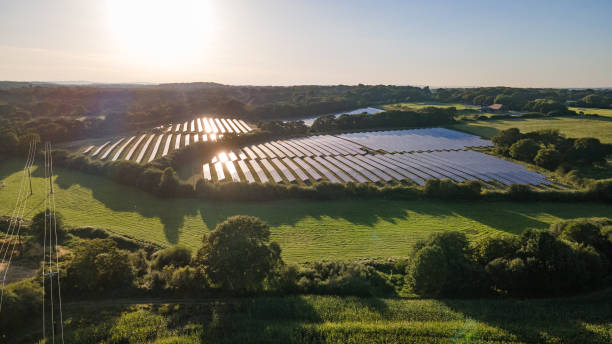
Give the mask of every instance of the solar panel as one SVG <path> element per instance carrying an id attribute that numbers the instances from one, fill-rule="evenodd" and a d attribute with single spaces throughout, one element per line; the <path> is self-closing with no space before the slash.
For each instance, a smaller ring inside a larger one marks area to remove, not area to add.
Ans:
<path id="1" fill-rule="evenodd" d="M 454 173 L 455 174 L 460 176 L 467 180 L 473 180 L 480 179 L 476 173 L 470 173 L 466 172 L 464 168 L 455 165 L 451 163 L 446 162 L 429 155 L 429 153 L 418 153 L 418 158 L 424 161 L 427 161 L 433 164 L 433 165 L 440 166 Z"/>
<path id="2" fill-rule="evenodd" d="M 156 156 L 162 139 L 164 135 L 162 134 L 160 134 L 155 144 L 152 152 L 150 156 L 148 161 L 150 162 L 155 159 Z"/>
<path id="3" fill-rule="evenodd" d="M 234 123 L 231 119 L 226 119 L 227 123 L 231 126 L 235 134 L 236 133 L 240 133 L 241 131 Z"/>
<path id="4" fill-rule="evenodd" d="M 266 155 L 256 146 L 252 146 L 250 147 L 253 152 L 255 152 L 260 159 L 266 159 Z"/>
<path id="5" fill-rule="evenodd" d="M 216 126 L 222 134 L 227 132 L 223 125 L 218 118 L 214 118 L 214 119 Z"/>
<path id="6" fill-rule="evenodd" d="M 189 146 L 190 142 L 190 136 L 189 134 L 185 134 L 184 137 L 184 141 L 185 147 Z"/>
<path id="7" fill-rule="evenodd" d="M 324 155 L 324 154 L 314 147 L 311 146 L 298 139 L 294 139 L 292 140 L 288 140 L 284 142 L 290 145 L 292 145 L 300 149 L 301 151 L 306 152 L 305 156 L 319 156 Z"/>
<path id="8" fill-rule="evenodd" d="M 210 141 L 215 142 L 217 141 L 217 134 L 213 133 L 211 133 L 210 135 L 209 133 Z"/>
<path id="9" fill-rule="evenodd" d="M 372 155 L 366 155 L 364 156 L 359 155 L 355 156 L 357 160 L 360 160 L 371 165 L 376 168 L 380 170 L 382 170 L 387 174 L 398 180 L 402 180 L 406 178 L 392 169 L 391 169 L 386 166 L 380 162 L 378 160 L 374 159 Z"/>
<path id="10" fill-rule="evenodd" d="M 121 138 L 121 139 L 110 146 L 104 153 L 100 158 L 102 160 L 106 159 L 106 158 L 114 149 L 114 148 L 122 142 L 123 142 L 124 138 Z"/>
<path id="11" fill-rule="evenodd" d="M 231 177 L 234 182 L 240 182 L 241 180 L 239 175 L 232 161 L 229 161 L 225 162 L 226 167 L 229 172 Z"/>
<path id="12" fill-rule="evenodd" d="M 207 142 L 208 140 L 208 135 L 206 134 L 202 134 L 202 142 Z"/>
<path id="13" fill-rule="evenodd" d="M 175 132 L 176 132 L 180 131 L 181 125 L 180 123 L 176 125 L 176 127 Z"/>
<path id="14" fill-rule="evenodd" d="M 450 166 L 454 166 L 456 169 L 460 169 L 465 172 L 475 177 L 484 181 L 490 181 L 494 179 L 492 177 L 480 171 L 472 169 L 464 164 L 458 163 L 454 161 L 450 160 L 439 154 L 440 152 L 432 152 L 428 153 L 423 153 L 432 159 L 436 159 Z"/>
<path id="15" fill-rule="evenodd" d="M 255 147 L 258 148 L 265 153 L 268 157 L 273 158 L 277 157 L 276 156 L 273 152 L 264 145 L 262 144 L 260 144 Z"/>
<path id="16" fill-rule="evenodd" d="M 278 157 L 281 158 L 285 156 L 285 154 L 273 145 L 269 143 L 264 143 L 263 145 L 271 151 Z"/>
<path id="17" fill-rule="evenodd" d="M 297 155 L 292 151 L 288 149 L 284 146 L 280 144 L 277 142 L 270 142 L 269 144 L 273 146 L 277 149 L 282 152 L 284 156 L 291 157 L 293 157 Z"/>
<path id="18" fill-rule="evenodd" d="M 132 140 L 133 141 L 136 136 L 133 136 L 127 140 L 118 150 L 115 154 L 112 159 L 112 161 L 116 161 L 119 157 L 123 151 L 129 144 Z"/>
<path id="19" fill-rule="evenodd" d="M 394 179 L 393 178 L 379 169 L 371 165 L 366 163 L 363 161 L 359 159 L 357 159 L 357 156 L 346 156 L 346 160 L 347 159 L 356 164 L 369 171 L 374 174 L 381 179 L 386 182 L 392 181 Z"/>
<path id="20" fill-rule="evenodd" d="M 219 161 L 214 164 L 214 165 L 217 176 L 217 180 L 220 181 L 225 179 L 225 174 L 223 170 L 223 166 L 221 161 Z"/>
<path id="21" fill-rule="evenodd" d="M 292 160 L 286 157 L 281 160 L 297 175 L 297 176 L 300 180 L 304 181 L 308 181 L 309 177 L 304 173 L 302 169 L 297 166 Z"/>
<path id="22" fill-rule="evenodd" d="M 228 133 L 232 133 L 234 132 L 233 128 L 230 127 L 229 123 L 227 123 L 226 119 L 222 119 L 224 118 L 220 119 L 220 120 Z"/>
<path id="23" fill-rule="evenodd" d="M 364 183 L 368 181 L 367 179 L 348 166 L 330 156 L 326 157 L 324 157 L 325 160 L 341 169 L 344 172 L 348 174 L 355 180 L 358 182 Z"/>
<path id="24" fill-rule="evenodd" d="M 180 133 L 178 134 L 177 135 L 175 139 L 175 145 L 174 149 L 176 150 L 180 149 L 181 138 L 181 134 Z"/>
<path id="25" fill-rule="evenodd" d="M 95 150 L 94 152 L 91 156 L 91 157 L 95 157 L 96 155 L 100 153 L 101 150 L 105 148 L 108 144 L 110 144 L 111 141 L 108 141 L 102 145 Z"/>
<path id="26" fill-rule="evenodd" d="M 278 144 L 283 146 L 285 147 L 292 152 L 297 156 L 302 157 L 309 156 L 313 156 L 314 154 L 298 145 L 291 143 L 289 139 L 288 141 L 278 141 Z"/>
<path id="27" fill-rule="evenodd" d="M 243 126 L 243 127 L 247 129 L 247 131 L 251 131 L 252 129 L 242 120 L 238 120 Z"/>
<path id="28" fill-rule="evenodd" d="M 238 120 L 234 119 L 230 120 L 238 127 L 238 129 L 244 133 L 248 133 L 249 130 L 244 127 Z"/>
<path id="29" fill-rule="evenodd" d="M 312 167 L 322 173 L 330 182 L 339 183 L 340 183 L 340 180 L 332 173 L 325 168 L 320 164 L 309 157 L 304 157 L 304 161 L 311 165 Z"/>
<path id="30" fill-rule="evenodd" d="M 212 179 L 210 168 L 210 165 L 207 163 L 203 165 L 203 173 L 204 179 L 211 181 Z"/>
<path id="31" fill-rule="evenodd" d="M 257 155 L 248 147 L 243 147 L 242 150 L 248 155 L 250 159 L 257 159 Z"/>
<path id="32" fill-rule="evenodd" d="M 146 136 L 146 134 L 143 134 L 135 143 L 132 147 L 128 152 L 126 156 L 125 155 L 125 160 L 130 160 L 137 148 L 144 139 Z"/>
<path id="33" fill-rule="evenodd" d="M 282 181 L 282 179 L 278 173 L 274 168 L 269 162 L 267 159 L 265 159 L 259 160 L 272 178 L 274 182 L 279 183 L 283 182 Z"/>
<path id="34" fill-rule="evenodd" d="M 166 139 L 163 152 L 162 155 L 162 157 L 167 155 L 169 151 L 170 146 L 172 137 L 172 134 L 169 134 Z"/>
<path id="35" fill-rule="evenodd" d="M 213 134 L 214 132 L 215 134 L 219 133 L 219 130 L 216 125 L 213 119 L 209 119 L 209 123 Z"/>
<path id="36" fill-rule="evenodd" d="M 147 150 L 149 145 L 155 136 L 155 134 L 151 134 L 149 138 L 145 143 L 140 152 L 136 160 L 137 163 L 140 163 L 142 160 Z"/>
<path id="37" fill-rule="evenodd" d="M 467 179 L 461 175 L 462 173 L 451 168 L 432 162 L 422 158 L 420 153 L 414 153 L 410 155 L 410 159 L 411 158 L 419 163 L 429 167 L 447 176 L 453 180 L 459 182 L 463 182 Z M 468 176 L 469 179 L 473 179 L 473 177 Z"/>
<path id="38" fill-rule="evenodd" d="M 322 180 L 322 176 L 314 170 L 311 166 L 306 163 L 300 158 L 294 158 L 293 161 L 297 163 L 300 166 L 316 181 Z"/>
<path id="39" fill-rule="evenodd" d="M 238 160 L 237 162 L 245 177 L 249 184 L 250 183 L 254 183 L 256 181 L 255 180 L 251 172 L 248 167 L 244 161 L 245 160 Z"/>
<path id="40" fill-rule="evenodd" d="M 335 158 L 343 163 L 348 166 L 359 172 L 371 181 L 376 182 L 380 181 L 380 178 L 375 175 L 363 167 L 349 160 L 343 156 L 337 156 Z"/>
<path id="41" fill-rule="evenodd" d="M 256 160 L 249 160 L 249 163 L 253 168 L 259 179 L 261 183 L 265 183 L 269 181 L 266 175 L 261 167 Z"/>
<path id="42" fill-rule="evenodd" d="M 398 154 L 398 157 L 402 159 L 402 161 L 415 168 L 425 172 L 439 179 L 444 179 L 449 178 L 456 181 L 461 181 L 454 178 L 458 178 L 452 174 L 442 170 L 438 169 L 430 164 L 425 163 L 415 159 L 412 160 L 410 152 L 405 154 Z"/>
<path id="43" fill-rule="evenodd" d="M 232 161 L 238 160 L 238 158 L 234 152 L 229 152 L 228 155 L 229 159 Z"/>
<path id="44" fill-rule="evenodd" d="M 86 154 L 90 151 L 96 146 L 93 145 L 91 145 L 85 149 L 82 153 L 82 154 Z"/>
<path id="45" fill-rule="evenodd" d="M 411 180 L 417 184 L 422 186 L 425 185 L 425 181 L 412 173 L 408 170 L 403 168 L 384 159 L 380 159 L 380 155 L 371 156 L 373 155 L 366 155 L 369 159 L 374 161 L 387 168 L 385 171 L 389 173 L 394 170 L 399 174 L 406 178 L 400 178 L 400 180 L 407 178 Z"/>
<path id="46" fill-rule="evenodd" d="M 188 126 L 188 122 L 186 122 L 188 121 L 184 122 L 183 128 L 183 132 L 187 132 Z"/>
<path id="47" fill-rule="evenodd" d="M 204 124 L 204 129 L 207 134 L 213 132 L 210 124 L 208 119 L 206 118 L 202 118 L 203 126 Z"/>
<path id="48" fill-rule="evenodd" d="M 200 118 L 198 118 L 196 119 L 197 123 L 197 128 L 199 133 L 203 132 L 203 127 L 202 122 Z"/>
<path id="49" fill-rule="evenodd" d="M 346 182 L 351 182 L 355 180 L 351 179 L 348 175 L 332 164 L 326 160 L 321 157 L 314 157 L 314 160 L 318 162 L 330 170 L 342 180 Z"/>
<path id="50" fill-rule="evenodd" d="M 393 154 L 379 154 L 381 155 L 377 155 L 379 159 L 384 160 L 396 166 L 398 166 L 411 173 L 419 177 L 424 180 L 433 179 L 435 179 L 433 177 L 409 165 L 402 162 L 398 159 L 393 159 Z"/>
<path id="51" fill-rule="evenodd" d="M 271 160 L 271 161 L 281 172 L 284 175 L 288 182 L 294 182 L 296 179 L 290 171 L 285 165 L 281 163 L 281 161 L 276 158 L 272 159 Z"/>
<path id="52" fill-rule="evenodd" d="M 195 132 L 195 120 L 192 120 L 190 126 L 191 132 Z"/>
<path id="53" fill-rule="evenodd" d="M 193 142 L 195 143 L 199 142 L 199 134 L 194 134 L 193 137 Z"/>

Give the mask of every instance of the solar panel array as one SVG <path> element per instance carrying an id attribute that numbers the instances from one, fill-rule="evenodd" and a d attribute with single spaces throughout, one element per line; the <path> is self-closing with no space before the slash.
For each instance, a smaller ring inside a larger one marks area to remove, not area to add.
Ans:
<path id="1" fill-rule="evenodd" d="M 437 150 L 460 150 L 472 147 L 479 147 L 492 146 L 491 142 L 469 134 L 443 128 L 427 128 L 423 129 L 399 130 L 390 131 L 370 132 L 343 134 L 337 136 L 367 147 L 375 151 L 400 152 L 432 151 Z"/>
<path id="2" fill-rule="evenodd" d="M 423 186 L 430 179 L 448 179 L 458 182 L 477 180 L 500 183 L 506 185 L 516 183 L 536 185 L 543 184 L 550 184 L 543 175 L 527 170 L 524 166 L 471 150 L 463 150 L 467 147 L 489 145 L 488 141 L 466 134 L 456 132 L 446 129 L 436 128 L 403 131 L 372 133 L 361 133 L 356 139 L 346 134 L 336 136 L 326 135 L 275 141 L 244 147 L 236 152 L 221 153 L 211 161 L 222 168 L 224 162 L 227 169 L 217 178 L 209 174 L 204 176 L 209 180 L 225 180 L 227 174 L 232 175 L 232 181 L 290 183 L 310 183 L 324 179 L 337 183 L 351 182 L 362 183 L 371 182 L 380 183 L 397 182 L 412 183 Z M 382 137 L 385 142 L 378 146 L 370 145 L 364 147 L 359 143 L 364 137 L 367 141 L 376 136 Z M 241 168 L 232 169 L 234 162 Z M 438 143 L 434 143 L 436 137 L 440 138 Z M 401 138 L 406 138 L 408 142 L 402 142 Z"/>
<path id="3" fill-rule="evenodd" d="M 82 152 L 91 158 L 115 160 L 132 160 L 138 163 L 143 162 L 146 156 L 146 162 L 152 161 L 157 158 L 165 156 L 173 150 L 177 150 L 194 143 L 201 142 L 215 141 L 222 136 L 222 133 L 230 133 L 241 134 L 249 132 L 253 129 L 242 120 L 223 118 L 223 119 L 203 117 L 180 123 L 167 125 L 161 134 L 143 134 L 125 138 L 121 138 L 106 142 L 99 146 L 92 145 L 85 148 Z"/>

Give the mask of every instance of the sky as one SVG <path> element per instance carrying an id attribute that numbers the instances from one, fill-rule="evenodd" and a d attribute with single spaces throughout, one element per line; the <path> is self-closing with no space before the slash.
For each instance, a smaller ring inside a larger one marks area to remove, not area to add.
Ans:
<path id="1" fill-rule="evenodd" d="M 612 1 L 520 1 L 481 1 L 459 0 L 447 1 L 275 0 L 0 0 L 0 80 L 32 81 L 148 82 L 153 83 L 206 81 L 237 85 L 368 84 L 426 85 L 434 87 L 451 86 L 580 87 L 612 87 Z"/>

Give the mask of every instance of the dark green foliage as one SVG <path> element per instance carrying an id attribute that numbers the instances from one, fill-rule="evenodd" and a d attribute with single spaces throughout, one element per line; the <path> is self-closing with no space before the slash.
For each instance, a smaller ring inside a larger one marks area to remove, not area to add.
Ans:
<path id="1" fill-rule="evenodd" d="M 184 266 L 177 268 L 173 271 L 167 286 L 176 293 L 183 295 L 191 295 L 196 294 L 201 295 L 201 292 L 209 288 L 208 281 L 205 272 L 201 267 Z"/>
<path id="2" fill-rule="evenodd" d="M 610 149 L 600 143 L 599 139 L 593 138 L 579 138 L 574 141 L 572 152 L 570 152 L 570 156 L 573 160 L 583 162 L 589 164 L 595 162 L 599 162 L 604 160 L 606 156 L 610 153 Z"/>
<path id="3" fill-rule="evenodd" d="M 542 147 L 537 153 L 534 159 L 536 165 L 543 167 L 549 170 L 555 170 L 559 166 L 563 159 L 563 157 L 560 152 L 556 149 L 551 147 Z"/>
<path id="4" fill-rule="evenodd" d="M 49 212 L 49 210 L 38 212 L 33 218 L 30 225 L 30 230 L 34 236 L 41 240 L 41 244 L 45 236 L 45 230 L 47 240 L 49 240 L 49 235 L 51 235 L 51 223 L 56 228 L 57 232 L 58 239 L 63 237 L 64 227 L 64 219 L 63 215 L 59 212 L 55 211 L 55 216 Z M 55 233 L 52 234 L 55 236 Z M 52 238 L 55 240 L 55 237 Z"/>
<path id="5" fill-rule="evenodd" d="M 255 217 L 245 216 L 234 216 L 217 225 L 210 234 L 205 236 L 203 240 L 203 246 L 198 252 L 197 262 L 201 264 L 212 282 L 223 289 L 240 292 L 251 292 L 261 290 L 265 280 L 271 277 L 275 268 L 283 263 L 280 256 L 281 250 L 277 243 L 269 242 L 270 232 L 268 224 Z"/>
<path id="6" fill-rule="evenodd" d="M 445 283 L 446 283 L 449 269 L 444 251 L 438 246 L 427 246 L 417 251 L 412 259 L 407 271 L 407 285 L 416 292 L 423 295 L 431 295 L 435 296 L 441 293 Z"/>
<path id="7" fill-rule="evenodd" d="M 536 99 L 531 101 L 530 101 L 525 105 L 524 110 L 525 110 L 547 114 L 552 114 L 556 115 L 563 114 L 567 113 L 568 110 L 566 105 L 560 103 L 559 101 L 551 99 Z"/>
<path id="8" fill-rule="evenodd" d="M 118 249 L 116 245 L 112 240 L 106 239 L 94 239 L 87 241 L 83 241 L 79 246 L 74 249 L 74 256 L 66 270 L 66 276 L 61 284 L 66 290 L 86 294 L 91 294 L 117 292 L 123 288 L 131 286 L 133 278 L 132 267 L 127 253 Z"/>
<path id="9" fill-rule="evenodd" d="M 170 166 L 164 170 L 160 179 L 160 183 L 158 189 L 159 194 L 163 196 L 170 197 L 174 196 L 178 194 L 177 190 L 180 183 L 179 182 L 178 177 L 175 171 Z"/>
<path id="10" fill-rule="evenodd" d="M 521 137 L 521 134 L 518 128 L 509 128 L 501 131 L 495 136 L 491 139 L 495 146 L 505 147 L 508 148 L 518 141 Z"/>
<path id="11" fill-rule="evenodd" d="M 477 199 L 481 196 L 482 186 L 480 182 L 476 181 L 469 181 L 461 183 L 456 183 L 447 179 L 441 180 L 435 179 L 431 179 L 426 182 L 424 190 L 424 194 L 430 197 L 449 200 L 456 199 Z"/>
<path id="12" fill-rule="evenodd" d="M 167 266 L 171 265 L 175 267 L 181 267 L 189 265 L 192 257 L 192 253 L 190 249 L 183 246 L 176 246 L 170 247 L 159 251 L 154 254 L 154 258 L 151 264 L 152 269 L 160 270 Z"/>
<path id="13" fill-rule="evenodd" d="M 315 120 L 311 127 L 311 131 L 322 132 L 340 130 L 346 130 L 380 128 L 413 127 L 424 127 L 444 125 L 452 123 L 456 112 L 456 108 L 445 108 L 430 107 L 415 111 L 387 111 L 375 114 L 346 115 L 342 115 L 336 118 L 332 115 L 323 116 Z"/>
<path id="14" fill-rule="evenodd" d="M 3 130 L 0 130 L 0 153 L 16 153 L 17 148 L 19 144 L 19 140 L 15 132 Z"/>
<path id="15" fill-rule="evenodd" d="M 486 265 L 494 259 L 505 258 L 510 258 L 518 248 L 519 243 L 517 238 L 513 236 L 494 236 L 486 235 L 479 238 L 472 243 L 471 248 L 472 260 L 481 265 Z"/>
<path id="16" fill-rule="evenodd" d="M 11 338 L 10 334 L 14 331 L 18 331 L 24 327 L 24 325 L 32 320 L 32 315 L 41 311 L 41 303 L 43 296 L 43 290 L 40 284 L 35 279 L 29 279 L 7 285 L 4 290 L 3 300 L 1 308 L 0 325 L 0 338 L 6 339 Z"/>
<path id="17" fill-rule="evenodd" d="M 539 144 L 534 141 L 535 140 L 529 139 L 521 139 L 510 146 L 509 153 L 511 157 L 519 160 L 528 161 L 533 161 L 540 148 Z"/>

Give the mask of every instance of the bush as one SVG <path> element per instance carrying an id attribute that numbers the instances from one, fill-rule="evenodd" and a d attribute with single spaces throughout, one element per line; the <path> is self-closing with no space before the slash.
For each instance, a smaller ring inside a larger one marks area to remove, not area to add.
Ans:
<path id="1" fill-rule="evenodd" d="M 518 248 L 518 241 L 516 237 L 512 236 L 494 236 L 484 235 L 471 244 L 472 261 L 484 266 L 495 259 L 502 258 L 511 258 Z"/>
<path id="2" fill-rule="evenodd" d="M 563 159 L 562 155 L 559 151 L 552 147 L 546 147 L 540 149 L 535 156 L 534 161 L 537 165 L 545 168 L 549 170 L 553 170 L 557 168 Z"/>
<path id="3" fill-rule="evenodd" d="M 411 260 L 406 276 L 407 285 L 418 294 L 436 296 L 441 293 L 447 280 L 448 270 L 447 258 L 445 257 L 444 252 L 439 246 L 428 246 L 418 251 Z"/>
<path id="4" fill-rule="evenodd" d="M 511 145 L 509 151 L 510 156 L 516 159 L 529 162 L 533 160 L 540 148 L 540 147 L 534 140 L 530 139 L 522 139 Z"/>
<path id="5" fill-rule="evenodd" d="M 3 316 L 0 316 L 0 338 L 10 338 L 11 331 L 18 331 L 23 329 L 24 325 L 32 320 L 32 315 L 41 311 L 41 301 L 43 297 L 43 290 L 40 284 L 33 279 L 28 279 L 5 286 L 2 307 L 2 312 Z"/>
<path id="6" fill-rule="evenodd" d="M 171 265 L 175 267 L 183 267 L 189 265 L 192 257 L 192 253 L 190 249 L 183 246 L 177 246 L 179 245 L 164 249 L 159 251 L 154 254 L 154 258 L 151 264 L 151 268 L 156 270 L 160 270 L 167 266 Z"/>
<path id="7" fill-rule="evenodd" d="M 508 148 L 521 139 L 521 134 L 518 128 L 511 128 L 501 131 L 495 136 L 491 139 L 495 146 L 505 147 Z"/>
<path id="8" fill-rule="evenodd" d="M 46 232 L 47 240 L 49 239 L 49 235 L 51 235 L 51 224 L 53 224 L 57 231 L 58 239 L 63 237 L 64 229 L 64 218 L 61 213 L 55 211 L 55 216 L 47 209 L 46 211 L 42 211 L 38 213 L 33 217 L 31 222 L 30 229 L 33 235 L 38 239 L 43 240 L 45 236 L 45 230 Z"/>

